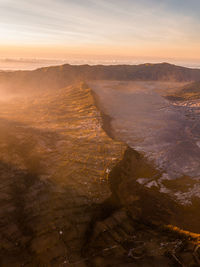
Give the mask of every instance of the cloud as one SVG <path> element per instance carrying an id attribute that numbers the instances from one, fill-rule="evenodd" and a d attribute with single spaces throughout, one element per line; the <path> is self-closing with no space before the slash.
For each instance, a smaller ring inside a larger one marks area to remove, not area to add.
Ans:
<path id="1" fill-rule="evenodd" d="M 139 47 L 158 46 L 170 47 L 174 45 L 175 47 L 182 46 L 192 46 L 200 43 L 200 38 L 199 33 L 200 29 L 199 16 L 196 15 L 200 10 L 200 3 L 196 0 L 182 0 L 180 5 L 180 1 L 176 0 L 142 0 L 138 1 L 134 0 L 56 0 L 17 0 L 1 0 L 0 5 L 0 38 L 1 44 L 6 44 L 10 43 L 19 44 L 41 44 L 69 46 L 93 45 L 94 46 L 127 46 L 135 48 Z"/>

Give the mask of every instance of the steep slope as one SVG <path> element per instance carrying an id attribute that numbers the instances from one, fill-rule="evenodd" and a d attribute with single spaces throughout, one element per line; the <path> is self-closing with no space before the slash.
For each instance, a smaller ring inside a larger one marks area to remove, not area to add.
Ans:
<path id="1" fill-rule="evenodd" d="M 1 188 L 0 201 L 0 265 L 5 267 L 14 266 L 61 266 L 81 260 L 81 251 L 85 241 L 85 233 L 99 204 L 110 196 L 110 192 L 107 181 L 108 172 L 122 153 L 123 145 L 113 141 L 107 136 L 101 128 L 101 118 L 89 89 L 83 85 L 81 86 L 64 88 L 57 91 L 56 95 L 51 93 L 42 94 L 36 98 L 29 97 L 25 98 L 16 98 L 9 102 L 2 102 L 0 108 L 1 117 L 0 122 L 1 131 L 0 136 L 0 184 Z"/>

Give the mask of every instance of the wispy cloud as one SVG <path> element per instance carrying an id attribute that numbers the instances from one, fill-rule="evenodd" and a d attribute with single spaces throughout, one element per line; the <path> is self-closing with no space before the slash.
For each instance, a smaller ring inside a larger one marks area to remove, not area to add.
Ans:
<path id="1" fill-rule="evenodd" d="M 196 0 L 142 0 L 138 1 L 134 0 L 58 0 L 17 0 L 0 0 L 0 40 L 1 44 L 33 44 L 31 45 L 40 44 L 71 46 L 92 45 L 115 46 L 139 48 L 160 45 L 165 47 L 192 46 L 195 44 L 200 44 L 200 38 L 199 34 L 200 28 L 200 17 L 197 15 L 200 10 L 200 2 Z"/>

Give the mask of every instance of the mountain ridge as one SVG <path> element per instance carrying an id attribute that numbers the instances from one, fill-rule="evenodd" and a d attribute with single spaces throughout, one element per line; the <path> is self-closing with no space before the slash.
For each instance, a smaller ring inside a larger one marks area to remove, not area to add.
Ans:
<path id="1" fill-rule="evenodd" d="M 39 94 L 35 97 L 16 98 L 9 103 L 1 103 L 0 108 L 1 117 L 0 124 L 0 173 L 2 193 L 0 199 L 2 206 L 0 213 L 1 224 L 0 261 L 0 266 L 90 266 L 94 267 L 107 266 L 153 266 L 170 266 L 177 262 L 176 257 L 184 264 L 188 262 L 196 264 L 192 254 L 198 245 L 197 236 L 192 244 L 189 240 L 191 236 L 190 232 L 186 237 L 180 237 L 178 231 L 169 231 L 160 230 L 160 222 L 173 223 L 168 218 L 173 207 L 172 203 L 167 201 L 167 207 L 160 205 L 166 203 L 165 197 L 161 202 L 156 192 L 152 189 L 140 189 L 143 187 L 134 181 L 143 167 L 149 176 L 154 171 L 137 152 L 126 148 L 124 144 L 108 137 L 111 128 L 109 119 L 102 111 L 97 97 L 85 83 L 76 87 L 71 86 L 56 91 L 56 94 L 52 91 Z M 145 212 L 150 204 L 157 212 L 152 212 L 153 218 Z M 156 221 L 158 225 L 152 224 Z"/>
<path id="2" fill-rule="evenodd" d="M 76 65 L 64 64 L 64 65 L 41 68 L 31 71 L 12 71 L 0 72 L 0 86 L 9 91 L 35 91 L 49 89 L 55 89 L 63 88 L 68 85 L 77 82 L 95 80 L 101 80 L 142 81 L 166 81 L 191 82 L 200 81 L 200 69 L 195 69 L 178 66 L 167 63 L 159 63 L 155 64 L 147 63 L 146 64 L 136 65 L 87 65 Z"/>

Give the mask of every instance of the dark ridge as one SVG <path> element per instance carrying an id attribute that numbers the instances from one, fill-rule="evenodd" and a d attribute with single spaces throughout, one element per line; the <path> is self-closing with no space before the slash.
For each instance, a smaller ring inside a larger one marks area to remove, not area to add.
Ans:
<path id="1" fill-rule="evenodd" d="M 92 66 L 88 65 L 71 65 L 67 64 L 59 66 L 48 67 L 37 69 L 33 71 L 25 71 L 3 72 L 0 73 L 0 85 L 7 89 L 16 91 L 21 90 L 31 91 L 62 88 L 75 82 L 94 80 L 103 80 L 140 81 L 176 81 L 181 82 L 200 81 L 200 69 L 192 69 L 178 66 L 166 63 L 154 64 L 146 63 L 148 64 L 134 65 L 111 65 L 107 66 L 101 65 L 96 65 Z"/>

